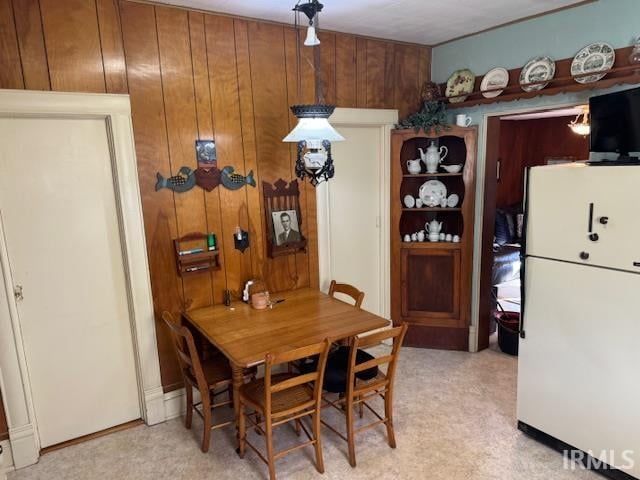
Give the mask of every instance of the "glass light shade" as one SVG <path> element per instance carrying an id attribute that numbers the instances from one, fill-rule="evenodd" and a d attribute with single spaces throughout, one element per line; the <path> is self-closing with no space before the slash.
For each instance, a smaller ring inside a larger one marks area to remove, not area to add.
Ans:
<path id="1" fill-rule="evenodd" d="M 588 107 L 584 106 L 583 109 L 583 113 L 578 115 L 572 122 L 568 124 L 569 128 L 575 133 L 579 135 L 586 136 L 590 134 L 589 112 Z M 580 117 L 583 119 L 580 122 Z"/>
<path id="2" fill-rule="evenodd" d="M 317 36 L 315 28 L 313 25 L 310 25 L 307 30 L 307 34 L 304 43 L 305 46 L 315 46 L 320 45 L 320 41 L 318 37 Z"/>
<path id="3" fill-rule="evenodd" d="M 283 140 L 283 142 L 296 142 L 305 141 L 309 142 L 327 140 L 331 142 L 339 141 L 343 141 L 344 137 L 341 135 L 332 127 L 327 118 L 300 118 L 296 126 Z"/>
<path id="4" fill-rule="evenodd" d="M 571 124 L 569 125 L 572 131 L 577 134 L 579 135 L 586 136 L 590 134 L 590 125 L 588 124 L 581 123 L 577 124 Z"/>

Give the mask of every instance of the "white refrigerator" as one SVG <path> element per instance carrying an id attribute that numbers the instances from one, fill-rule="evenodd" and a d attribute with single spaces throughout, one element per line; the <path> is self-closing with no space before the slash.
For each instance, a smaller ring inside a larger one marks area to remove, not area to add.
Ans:
<path id="1" fill-rule="evenodd" d="M 610 466 L 617 470 L 606 470 L 601 473 L 616 479 L 640 479 L 640 166 L 590 166 L 578 164 L 535 167 L 529 169 L 525 199 L 524 268 L 522 283 L 522 314 L 518 367 L 517 418 L 521 430 L 559 450 L 576 449 L 568 457 L 580 460 L 580 450 L 592 456 L 583 458 L 593 468 Z"/>

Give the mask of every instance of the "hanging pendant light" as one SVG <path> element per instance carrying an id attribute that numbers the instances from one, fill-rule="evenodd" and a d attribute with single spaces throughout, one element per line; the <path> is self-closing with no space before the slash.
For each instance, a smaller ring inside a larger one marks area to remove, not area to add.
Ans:
<path id="1" fill-rule="evenodd" d="M 314 186 L 333 177 L 335 172 L 331 151 L 331 142 L 345 140 L 331 125 L 328 120 L 336 107 L 332 105 L 326 105 L 322 100 L 322 90 L 320 72 L 319 40 L 316 33 L 319 25 L 318 13 L 322 10 L 323 6 L 318 0 L 311 0 L 302 4 L 298 3 L 293 9 L 296 13 L 295 21 L 297 38 L 298 66 L 301 66 L 300 55 L 299 12 L 304 13 L 310 21 L 304 45 L 316 47 L 314 68 L 316 103 L 311 105 L 294 105 L 290 109 L 298 119 L 298 124 L 282 141 L 297 143 L 297 151 L 295 171 L 298 178 L 303 179 L 308 176 L 310 183 Z M 300 72 L 298 72 L 298 98 L 301 92 Z"/>
<path id="2" fill-rule="evenodd" d="M 575 133 L 579 135 L 586 136 L 590 134 L 589 110 L 589 106 L 584 105 L 586 106 L 582 106 L 582 113 L 577 115 L 577 116 L 572 122 L 568 124 L 569 128 Z M 580 121 L 580 117 L 582 117 L 582 121 Z"/>

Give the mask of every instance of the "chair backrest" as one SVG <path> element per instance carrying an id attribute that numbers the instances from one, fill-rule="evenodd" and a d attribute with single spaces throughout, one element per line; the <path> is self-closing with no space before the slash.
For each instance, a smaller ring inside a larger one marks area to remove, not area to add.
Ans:
<path id="1" fill-rule="evenodd" d="M 192 334 L 187 327 L 178 323 L 170 312 L 164 311 L 161 316 L 170 331 L 180 368 L 185 382 L 190 382 L 196 386 L 200 392 L 203 399 L 209 399 L 209 391 L 208 386 Z"/>
<path id="2" fill-rule="evenodd" d="M 268 354 L 265 359 L 265 414 L 271 415 L 271 400 L 274 393 L 281 392 L 303 384 L 314 383 L 313 399 L 318 409 L 321 403 L 322 387 L 324 373 L 331 342 L 327 339 L 324 341 L 311 345 L 280 353 L 272 354 Z M 272 373 L 275 366 L 310 357 L 318 356 L 315 371 L 296 375 L 274 384 L 272 382 Z M 280 415 L 286 415 L 286 411 L 277 413 Z"/>
<path id="3" fill-rule="evenodd" d="M 387 364 L 386 381 L 388 388 L 392 388 L 394 381 L 397 363 L 401 346 L 409 325 L 405 323 L 400 326 L 362 337 L 354 337 L 351 342 L 351 349 L 349 359 L 347 390 L 348 397 L 358 390 L 355 385 L 355 375 L 359 372 L 383 365 Z M 393 344 L 391 353 L 356 365 L 356 356 L 358 348 L 365 348 L 376 345 L 387 339 L 393 339 Z"/>
<path id="4" fill-rule="evenodd" d="M 332 280 L 330 285 L 329 292 L 329 296 L 334 297 L 334 293 L 341 293 L 346 295 L 350 297 L 354 300 L 356 308 L 360 308 L 362 303 L 364 299 L 365 293 L 359 290 L 353 286 L 348 284 L 342 283 L 338 283 L 334 280 Z"/>

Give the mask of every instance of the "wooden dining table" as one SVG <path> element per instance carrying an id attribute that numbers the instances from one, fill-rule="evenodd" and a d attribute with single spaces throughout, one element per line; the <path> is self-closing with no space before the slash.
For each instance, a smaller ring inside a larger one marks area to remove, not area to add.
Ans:
<path id="1" fill-rule="evenodd" d="M 191 324 L 210 342 L 229 359 L 233 375 L 234 407 L 237 420 L 239 411 L 239 389 L 243 382 L 245 369 L 263 363 L 267 354 L 281 352 L 309 345 L 329 339 L 334 342 L 388 326 L 388 320 L 331 297 L 315 289 L 305 288 L 271 295 L 273 307 L 257 311 L 244 302 L 234 302 L 230 306 L 218 305 L 190 310 L 183 313 L 184 319 Z"/>

